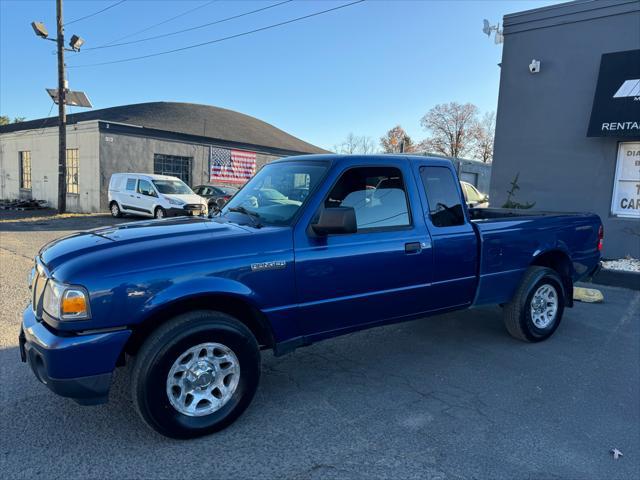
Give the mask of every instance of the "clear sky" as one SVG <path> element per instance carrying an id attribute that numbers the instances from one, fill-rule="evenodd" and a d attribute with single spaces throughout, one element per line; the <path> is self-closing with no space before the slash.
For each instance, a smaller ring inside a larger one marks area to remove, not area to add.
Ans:
<path id="1" fill-rule="evenodd" d="M 311 143 L 330 149 L 351 132 L 377 139 L 396 124 L 401 124 L 416 141 L 424 136 L 418 120 L 433 105 L 449 101 L 472 102 L 483 111 L 496 110 L 502 47 L 482 34 L 482 18 L 501 23 L 503 14 L 544 6 L 556 2 L 537 0 L 485 1 L 481 0 L 435 1 L 368 0 L 362 3 L 273 29 L 172 54 L 125 63 L 68 69 L 69 88 L 86 91 L 96 108 L 151 101 L 180 101 L 215 105 L 253 115 Z M 192 27 L 267 6 L 283 1 L 224 1 L 128 0 L 97 15 L 68 25 L 64 31 L 68 40 L 74 32 L 85 39 L 84 52 L 66 54 L 68 66 L 103 62 L 163 51 L 232 35 L 341 5 L 354 0 L 298 0 L 227 22 L 160 39 L 117 47 L 89 51 L 90 47 L 100 46 L 200 6 L 197 10 L 122 41 L 130 41 Z M 55 38 L 55 0 L 0 0 L 0 113 L 11 117 L 22 116 L 32 119 L 47 116 L 52 104 L 44 87 L 56 87 L 55 44 L 35 37 L 29 22 L 42 20 Z M 65 0 L 65 23 L 116 4 L 117 0 Z"/>

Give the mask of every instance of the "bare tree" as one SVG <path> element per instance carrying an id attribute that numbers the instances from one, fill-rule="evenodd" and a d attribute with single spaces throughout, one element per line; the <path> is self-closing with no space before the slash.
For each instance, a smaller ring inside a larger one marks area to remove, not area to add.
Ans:
<path id="1" fill-rule="evenodd" d="M 375 146 L 372 139 L 366 136 L 358 136 L 351 132 L 350 132 L 342 143 L 334 146 L 334 151 L 338 153 L 347 154 L 369 154 L 374 152 Z"/>
<path id="2" fill-rule="evenodd" d="M 370 154 L 375 153 L 376 147 L 376 146 L 373 139 L 372 138 L 367 136 L 363 136 L 362 138 L 361 136 L 361 152 L 359 153 L 366 154 Z"/>
<path id="3" fill-rule="evenodd" d="M 380 140 L 380 145 L 383 152 L 388 153 L 413 152 L 416 148 L 412 140 L 400 125 L 397 125 L 386 133 Z"/>
<path id="4" fill-rule="evenodd" d="M 0 126 L 7 125 L 10 123 L 17 123 L 22 122 L 26 120 L 26 117 L 14 117 L 13 121 L 11 121 L 9 117 L 2 115 L 4 116 L 0 116 Z"/>
<path id="5" fill-rule="evenodd" d="M 477 122 L 473 130 L 474 148 L 474 157 L 486 163 L 491 163 L 493 158 L 495 130 L 495 112 L 486 112 L 481 121 Z"/>
<path id="6" fill-rule="evenodd" d="M 421 124 L 431 135 L 422 143 L 427 150 L 447 156 L 459 158 L 472 152 L 474 140 L 473 133 L 477 123 L 478 109 L 475 105 L 469 103 L 461 104 L 454 102 L 439 104 L 434 107 L 422 117 Z"/>

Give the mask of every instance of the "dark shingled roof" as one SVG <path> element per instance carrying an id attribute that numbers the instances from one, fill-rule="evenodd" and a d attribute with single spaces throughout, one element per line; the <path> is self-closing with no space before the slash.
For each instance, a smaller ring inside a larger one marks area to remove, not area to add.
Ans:
<path id="1" fill-rule="evenodd" d="M 230 110 L 206 105 L 172 102 L 152 102 L 120 106 L 66 115 L 69 124 L 85 121 L 96 120 L 127 124 L 165 131 L 239 143 L 303 153 L 325 153 L 325 150 L 303 141 L 271 125 L 256 118 Z M 1 126 L 0 133 L 42 128 L 57 125 L 57 117 L 50 117 Z"/>

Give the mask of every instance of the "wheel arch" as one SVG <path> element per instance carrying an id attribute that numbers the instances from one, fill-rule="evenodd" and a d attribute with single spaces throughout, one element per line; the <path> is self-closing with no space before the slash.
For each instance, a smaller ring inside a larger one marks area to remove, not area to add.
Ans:
<path id="1" fill-rule="evenodd" d="M 554 249 L 538 253 L 529 265 L 534 266 L 540 266 L 552 269 L 558 274 L 562 282 L 565 298 L 565 304 L 569 307 L 573 307 L 573 265 L 568 254 L 562 250 L 558 249 Z"/>
<path id="2" fill-rule="evenodd" d="M 175 299 L 159 306 L 152 311 L 139 323 L 132 327 L 132 334 L 123 351 L 129 355 L 135 355 L 151 333 L 177 315 L 191 311 L 204 310 L 219 311 L 232 316 L 245 325 L 252 332 L 261 348 L 272 348 L 275 343 L 273 332 L 264 314 L 247 300 L 234 294 L 224 293 L 201 293 Z"/>

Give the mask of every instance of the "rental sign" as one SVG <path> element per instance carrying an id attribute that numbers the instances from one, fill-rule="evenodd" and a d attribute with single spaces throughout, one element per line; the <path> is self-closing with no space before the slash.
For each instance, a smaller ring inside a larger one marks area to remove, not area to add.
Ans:
<path id="1" fill-rule="evenodd" d="M 640 137 L 640 49 L 620 52 L 603 54 L 601 58 L 600 68 L 587 136 L 592 137 L 606 136 L 611 137 Z"/>

